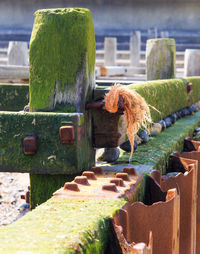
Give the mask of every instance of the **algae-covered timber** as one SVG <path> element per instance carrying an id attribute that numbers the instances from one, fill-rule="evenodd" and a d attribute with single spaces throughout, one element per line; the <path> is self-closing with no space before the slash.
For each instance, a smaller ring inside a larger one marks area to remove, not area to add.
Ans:
<path id="1" fill-rule="evenodd" d="M 126 199 L 119 199 L 115 200 L 105 199 L 76 200 L 53 197 L 45 203 L 39 206 L 34 210 L 16 222 L 2 229 L 1 228 L 0 249 L 5 253 L 17 253 L 21 252 L 40 253 L 86 253 L 90 254 L 97 253 L 104 253 L 107 246 L 109 226 L 108 219 L 113 214 L 126 203 Z M 182 151 L 184 139 L 184 136 L 191 135 L 195 127 L 200 124 L 200 111 L 192 115 L 179 120 L 170 128 L 163 132 L 156 138 L 152 138 L 148 143 L 138 147 L 137 151 L 133 155 L 133 159 L 152 166 L 152 168 L 160 170 L 164 173 L 168 158 L 170 153 L 176 150 Z M 138 200 L 142 201 L 145 184 L 144 182 L 137 190 Z M 120 160 L 129 159 L 129 153 L 124 153 Z M 144 170 L 143 175 L 151 173 Z"/>
<path id="2" fill-rule="evenodd" d="M 0 249 L 2 253 L 35 253 L 39 254 L 52 253 L 68 253 L 88 253 L 92 254 L 105 253 L 107 247 L 110 224 L 109 218 L 120 208 L 127 202 L 124 198 L 118 199 L 83 199 L 85 200 L 67 199 L 53 197 L 45 203 L 41 205 L 25 216 L 16 222 L 2 229 L 1 228 Z"/>
<path id="3" fill-rule="evenodd" d="M 183 149 L 184 139 L 186 136 L 192 136 L 193 132 L 196 127 L 200 125 L 200 111 L 191 116 L 187 116 L 179 120 L 171 127 L 167 129 L 158 136 L 156 137 L 151 137 L 148 143 L 138 146 L 137 150 L 133 154 L 132 159 L 137 162 L 137 164 L 147 165 L 152 166 L 149 168 L 161 171 L 164 175 L 166 172 L 166 168 L 170 154 L 175 151 L 182 152 Z M 121 155 L 118 161 L 128 161 L 130 154 L 121 150 Z"/>
<path id="4" fill-rule="evenodd" d="M 92 99 L 92 93 L 94 86 L 94 78 L 95 58 L 96 54 L 94 28 L 91 14 L 88 9 L 78 8 L 61 8 L 59 9 L 50 9 L 38 10 L 35 14 L 35 19 L 30 44 L 30 111 L 41 111 L 68 112 L 85 112 L 85 104 Z M 94 151 L 91 146 L 91 126 L 90 114 L 84 113 L 85 147 L 79 146 L 80 155 L 71 156 L 71 161 L 76 160 L 79 156 L 88 159 L 88 163 L 85 163 L 81 170 L 84 170 L 94 164 Z M 39 197 L 44 196 L 42 188 L 39 183 L 36 197 L 31 196 L 32 202 L 32 208 L 46 200 Z M 59 182 L 62 176 L 58 175 L 54 185 L 54 179 L 49 175 L 45 181 L 51 180 L 51 184 L 45 183 L 51 190 L 57 188 Z M 31 191 L 37 186 L 37 182 L 41 182 L 43 178 L 36 174 L 34 175 L 30 174 L 31 187 Z M 77 168 L 75 162 L 73 167 Z M 41 190 L 41 195 L 38 194 Z M 49 195 L 45 197 L 48 199 Z"/>
<path id="5" fill-rule="evenodd" d="M 153 122 L 156 122 L 171 114 L 184 108 L 192 104 L 200 99 L 200 78 L 199 77 L 195 78 L 175 79 L 148 81 L 143 83 L 133 84 L 127 85 L 127 88 L 132 89 L 139 93 L 146 101 L 150 105 L 151 114 Z M 94 92 L 94 100 L 98 100 L 104 98 L 105 93 L 109 92 L 109 87 L 105 88 L 99 87 L 97 86 Z M 193 88 L 192 90 L 188 95 L 187 90 L 187 82 L 193 82 Z"/>
<path id="6" fill-rule="evenodd" d="M 73 112 L 83 112 L 85 107 L 84 103 L 87 95 L 87 90 L 90 90 L 94 85 L 95 47 L 95 40 L 93 24 L 91 13 L 88 9 L 76 8 L 65 8 L 61 9 L 50 9 L 38 10 L 35 14 L 35 19 L 30 44 L 30 107 L 31 111 L 56 111 L 56 107 L 60 105 L 63 107 L 68 104 L 73 106 Z"/>
<path id="7" fill-rule="evenodd" d="M 6 84 L 0 83 L 0 111 L 18 111 L 23 110 L 24 106 L 28 104 L 29 94 L 29 85 L 25 84 L 10 84 L 4 83 Z"/>

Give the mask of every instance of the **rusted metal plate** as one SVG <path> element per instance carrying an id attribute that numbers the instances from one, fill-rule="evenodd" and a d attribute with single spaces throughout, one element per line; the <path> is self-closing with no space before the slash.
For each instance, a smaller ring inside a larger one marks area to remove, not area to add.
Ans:
<path id="1" fill-rule="evenodd" d="M 55 196 L 70 198 L 119 198 L 126 195 L 130 202 L 132 202 L 133 198 L 136 194 L 136 187 L 138 183 L 139 183 L 143 176 L 138 176 L 137 174 L 133 174 L 133 170 L 125 168 L 123 173 L 119 173 L 115 174 L 111 172 L 105 172 L 99 167 L 94 168 L 90 171 L 83 171 L 82 176 L 78 176 L 71 182 L 65 183 L 64 187 L 55 192 L 54 195 Z"/>
<path id="2" fill-rule="evenodd" d="M 192 152 L 185 152 L 181 154 L 181 157 L 186 158 L 188 158 L 192 160 L 196 160 L 198 162 L 197 183 L 197 210 L 196 233 L 196 254 L 200 254 L 200 152 L 194 151 Z"/>
<path id="3" fill-rule="evenodd" d="M 179 225 L 180 203 L 180 197 L 176 189 L 172 189 L 168 191 L 165 202 L 157 202 L 150 206 L 147 206 L 140 202 L 136 202 L 132 204 L 128 203 L 116 214 L 115 214 L 113 218 L 114 224 L 118 226 L 118 230 L 116 231 L 123 253 L 138 253 L 133 247 L 137 243 L 143 242 L 147 246 L 151 241 L 149 241 L 149 234 L 151 231 L 154 239 L 153 246 L 153 252 L 152 250 L 152 246 L 149 246 L 149 252 L 142 252 L 140 253 L 167 254 L 179 254 Z"/>
<path id="4" fill-rule="evenodd" d="M 199 141 L 195 141 L 191 138 L 190 137 L 186 137 L 184 140 L 184 150 L 185 152 L 196 151 L 200 151 L 200 143 Z"/>
<path id="5" fill-rule="evenodd" d="M 164 192 L 172 188 L 176 188 L 178 186 L 180 193 L 180 254 L 186 254 L 190 253 L 192 254 L 196 254 L 196 220 L 197 188 L 197 177 L 198 165 L 196 160 L 187 159 L 180 157 L 180 159 L 184 165 L 186 169 L 185 174 L 181 173 L 175 176 L 166 177 L 161 183 L 161 187 Z"/>

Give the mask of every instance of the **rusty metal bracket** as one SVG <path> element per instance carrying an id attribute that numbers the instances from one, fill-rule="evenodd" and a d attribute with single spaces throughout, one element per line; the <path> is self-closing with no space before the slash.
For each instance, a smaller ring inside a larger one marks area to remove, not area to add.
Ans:
<path id="1" fill-rule="evenodd" d="M 140 182 L 143 177 L 137 175 L 133 168 L 124 168 L 124 172 L 119 173 L 115 174 L 111 172 L 103 172 L 102 168 L 98 167 L 94 167 L 89 171 L 84 171 L 81 176 L 75 177 L 74 181 L 65 183 L 64 187 L 55 192 L 54 195 L 55 196 L 66 198 L 119 198 L 123 196 L 126 196 L 130 202 L 134 202 L 133 201 L 137 194 L 136 187 Z"/>
<path id="2" fill-rule="evenodd" d="M 195 141 L 190 137 L 186 137 L 184 140 L 184 152 L 199 151 L 200 151 L 200 143 L 199 141 Z"/>

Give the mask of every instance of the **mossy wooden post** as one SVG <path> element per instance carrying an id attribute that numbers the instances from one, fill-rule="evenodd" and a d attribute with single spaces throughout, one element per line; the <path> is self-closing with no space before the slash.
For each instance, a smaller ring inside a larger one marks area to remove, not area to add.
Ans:
<path id="1" fill-rule="evenodd" d="M 61 112 L 65 113 L 74 112 L 80 112 L 85 113 L 86 124 L 88 157 L 91 159 L 88 162 L 88 167 L 94 164 L 94 151 L 91 146 L 90 134 L 91 130 L 89 121 L 90 117 L 85 112 L 85 103 L 91 100 L 92 92 L 95 82 L 94 78 L 95 56 L 95 38 L 92 17 L 89 9 L 69 8 L 55 9 L 38 10 L 35 14 L 35 20 L 30 43 L 30 112 L 40 111 Z M 72 180 L 73 175 L 50 175 L 30 174 L 31 190 L 31 206 L 32 208 L 48 199 L 56 189 L 60 188 L 66 181 Z"/>
<path id="2" fill-rule="evenodd" d="M 175 40 L 173 39 L 152 39 L 147 41 L 146 50 L 146 70 L 147 80 L 168 79 L 170 79 L 175 77 L 176 67 L 176 51 Z"/>

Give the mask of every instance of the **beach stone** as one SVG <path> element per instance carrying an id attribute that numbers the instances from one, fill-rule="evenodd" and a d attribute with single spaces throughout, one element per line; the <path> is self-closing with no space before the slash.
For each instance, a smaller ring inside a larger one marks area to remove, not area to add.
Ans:
<path id="1" fill-rule="evenodd" d="M 159 125 L 160 123 L 162 127 L 162 131 L 164 131 L 166 128 L 166 124 L 164 120 L 160 120 L 159 123 Z"/>
<path id="2" fill-rule="evenodd" d="M 166 128 L 171 127 L 172 123 L 171 118 L 170 117 L 166 117 L 165 119 L 164 117 L 164 120 L 166 124 Z"/>
<path id="3" fill-rule="evenodd" d="M 198 108 L 193 104 L 189 107 L 188 106 L 188 110 L 192 113 L 191 114 L 198 111 Z"/>
<path id="4" fill-rule="evenodd" d="M 120 145 L 120 148 L 125 151 L 127 152 L 131 152 L 131 145 L 129 140 L 125 142 Z M 137 148 L 137 144 L 138 145 L 136 140 L 134 140 L 134 152 Z"/>
<path id="5" fill-rule="evenodd" d="M 176 121 L 177 121 L 178 117 L 176 113 L 171 114 L 170 117 L 173 125 Z"/>
<path id="6" fill-rule="evenodd" d="M 150 135 L 152 136 L 156 136 L 160 134 L 162 130 L 162 125 L 159 123 L 154 123 L 150 131 Z"/>
<path id="7" fill-rule="evenodd" d="M 184 108 L 186 109 L 183 109 L 184 115 L 186 116 L 191 114 L 191 113 L 188 108 Z"/>
<path id="8" fill-rule="evenodd" d="M 147 143 L 149 140 L 149 136 L 146 130 L 142 130 L 139 134 L 138 132 L 138 136 L 141 138 L 142 142 L 143 143 Z"/>
<path id="9" fill-rule="evenodd" d="M 200 109 L 200 101 L 198 101 L 195 103 L 194 104 L 198 109 Z"/>
<path id="10" fill-rule="evenodd" d="M 113 162 L 117 160 L 119 157 L 120 153 L 120 149 L 118 148 L 105 148 L 103 153 L 101 157 L 102 158 L 100 158 L 97 160 L 101 159 L 103 161 L 109 162 Z"/>
<path id="11" fill-rule="evenodd" d="M 196 127 L 193 133 L 193 137 L 200 137 L 200 127 L 197 128 Z"/>

